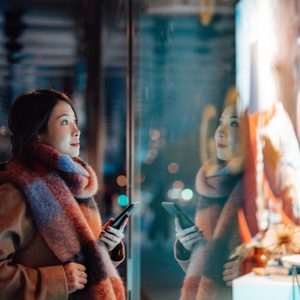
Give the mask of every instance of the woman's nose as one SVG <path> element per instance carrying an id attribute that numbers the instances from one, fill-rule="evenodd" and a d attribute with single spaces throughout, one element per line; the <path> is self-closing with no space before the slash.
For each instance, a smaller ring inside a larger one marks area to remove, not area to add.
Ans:
<path id="1" fill-rule="evenodd" d="M 222 125 L 218 127 L 217 132 L 219 136 L 225 136 L 227 132 L 227 127 L 223 125 Z"/>
<path id="2" fill-rule="evenodd" d="M 80 137 L 80 133 L 81 133 L 77 126 L 78 125 L 74 125 L 73 133 L 75 137 Z"/>

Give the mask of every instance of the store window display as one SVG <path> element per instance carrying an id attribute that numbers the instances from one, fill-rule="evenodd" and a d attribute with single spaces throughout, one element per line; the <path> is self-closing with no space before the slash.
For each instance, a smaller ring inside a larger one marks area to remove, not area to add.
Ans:
<path id="1" fill-rule="evenodd" d="M 281 223 L 291 225 L 299 224 L 298 212 L 299 208 L 297 186 L 293 176 L 299 169 L 297 164 L 299 160 L 300 154 L 293 128 L 281 105 L 277 104 L 269 116 L 274 118 L 272 123 L 270 117 L 264 125 L 264 130 L 257 126 L 257 116 L 249 114 L 245 111 L 239 111 L 239 94 L 232 88 L 227 94 L 222 112 L 219 118 L 215 134 L 216 158 L 209 160 L 202 165 L 196 177 L 196 188 L 199 195 L 195 216 L 195 226 L 182 230 L 179 219 L 175 220 L 176 235 L 175 256 L 186 274 L 180 299 L 232 299 L 231 288 L 232 280 L 245 273 L 250 271 L 257 261 L 251 266 L 247 265 L 238 251 L 239 245 L 247 243 L 261 231 L 275 224 Z M 280 122 L 283 131 L 289 132 L 289 138 L 295 137 L 285 144 L 282 138 L 279 143 L 280 131 L 274 129 L 273 122 Z M 258 206 L 258 198 L 263 199 L 263 207 Z M 293 156 L 293 164 L 289 159 Z"/>

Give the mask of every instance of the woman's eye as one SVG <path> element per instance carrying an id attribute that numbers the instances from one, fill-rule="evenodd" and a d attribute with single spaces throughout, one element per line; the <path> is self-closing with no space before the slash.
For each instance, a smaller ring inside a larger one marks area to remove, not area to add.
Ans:
<path id="1" fill-rule="evenodd" d="M 68 125 L 69 124 L 68 120 L 62 120 L 61 123 L 61 125 Z"/>
<path id="2" fill-rule="evenodd" d="M 239 122 L 237 121 L 232 121 L 231 123 L 231 127 L 239 127 Z"/>

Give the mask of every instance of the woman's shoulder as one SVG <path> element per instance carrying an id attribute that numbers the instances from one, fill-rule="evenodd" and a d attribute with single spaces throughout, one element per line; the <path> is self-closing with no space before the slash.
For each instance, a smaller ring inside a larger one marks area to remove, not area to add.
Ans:
<path id="1" fill-rule="evenodd" d="M 23 194 L 13 183 L 7 182 L 8 183 L 1 184 L 0 187 L 0 207 L 3 211 L 4 208 L 9 209 L 18 206 L 26 206 L 25 197 Z"/>
<path id="2" fill-rule="evenodd" d="M 22 195 L 22 193 L 14 184 L 10 182 L 7 182 L 0 185 L 0 191 L 1 195 L 3 193 L 9 193 Z"/>
<path id="3" fill-rule="evenodd" d="M 16 247 L 19 249 L 23 249 L 28 242 L 34 237 L 36 232 L 36 228 L 33 220 L 30 213 L 25 196 L 14 184 L 9 182 L 4 184 L 0 185 L 0 237 L 1 241 L 6 240 L 12 240 L 15 248 Z"/>

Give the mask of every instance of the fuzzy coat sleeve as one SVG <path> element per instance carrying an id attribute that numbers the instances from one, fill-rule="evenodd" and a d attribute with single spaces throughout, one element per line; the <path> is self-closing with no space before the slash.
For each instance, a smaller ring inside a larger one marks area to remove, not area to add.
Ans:
<path id="1" fill-rule="evenodd" d="M 0 188 L 0 299 L 31 299 L 48 300 L 46 299 L 64 300 L 68 298 L 67 283 L 63 266 L 59 265 L 38 267 L 32 267 L 14 263 L 14 257 L 25 248 L 30 241 L 36 230 L 31 218 L 29 216 L 24 197 L 21 192 L 10 184 L 3 184 Z"/>
<path id="2" fill-rule="evenodd" d="M 185 249 L 184 248 L 178 239 L 176 239 L 173 248 L 174 256 L 177 262 L 183 271 L 186 273 L 187 270 L 190 263 L 190 260 L 191 252 Z"/>
<path id="3" fill-rule="evenodd" d="M 125 247 L 122 241 L 109 253 L 113 264 L 116 268 L 118 266 L 125 260 Z"/>

